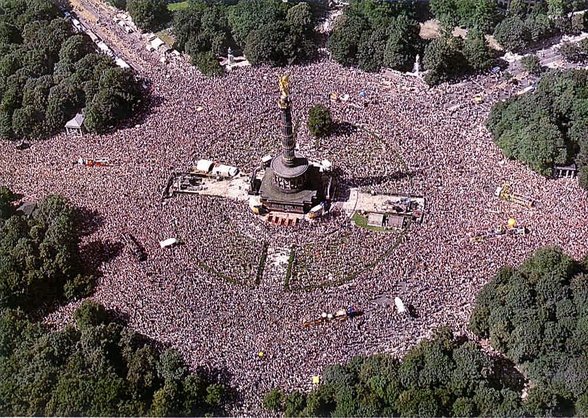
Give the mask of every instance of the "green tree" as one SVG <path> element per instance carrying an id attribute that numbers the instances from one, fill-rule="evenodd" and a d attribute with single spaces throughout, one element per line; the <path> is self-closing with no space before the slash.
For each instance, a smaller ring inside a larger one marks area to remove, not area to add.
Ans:
<path id="1" fill-rule="evenodd" d="M 585 166 L 580 168 L 578 175 L 578 182 L 580 186 L 581 187 L 585 190 L 588 190 L 588 166 Z"/>
<path id="2" fill-rule="evenodd" d="M 78 328 L 82 330 L 99 325 L 108 321 L 108 314 L 104 307 L 98 303 L 90 300 L 86 300 L 79 306 L 74 315 L 74 319 Z"/>
<path id="3" fill-rule="evenodd" d="M 491 0 L 475 0 L 473 6 L 468 8 L 468 10 L 471 15 L 469 25 L 466 26 L 469 28 L 478 30 L 484 33 L 492 33 L 493 30 L 496 24 L 499 20 L 499 12 L 496 1 Z"/>
<path id="4" fill-rule="evenodd" d="M 31 106 L 27 106 L 16 110 L 15 111 L 12 118 L 12 129 L 15 135 L 20 138 L 38 138 L 42 136 L 44 131 L 44 113 Z"/>
<path id="5" fill-rule="evenodd" d="M 222 76 L 224 73 L 224 71 L 218 60 L 211 51 L 209 51 L 193 55 L 193 62 L 204 75 L 209 76 Z"/>
<path id="6" fill-rule="evenodd" d="M 127 4 L 127 0 L 108 0 L 109 3 L 113 6 L 121 10 L 126 10 Z"/>
<path id="7" fill-rule="evenodd" d="M 302 393 L 298 392 L 292 392 L 285 398 L 285 402 L 284 411 L 286 417 L 292 417 L 299 416 L 302 412 L 304 410 L 306 401 L 305 397 Z"/>
<path id="8" fill-rule="evenodd" d="M 286 22 L 290 30 L 295 33 L 304 34 L 312 34 L 313 30 L 314 20 L 312 12 L 311 7 L 308 3 L 303 3 L 301 2 L 292 7 L 287 11 L 286 18 Z"/>
<path id="9" fill-rule="evenodd" d="M 397 17 L 389 28 L 389 34 L 383 56 L 383 65 L 390 68 L 401 71 L 408 71 L 412 70 L 417 55 L 421 50 L 422 40 L 419 35 L 420 31 L 420 27 L 417 21 L 411 19 L 404 14 L 402 14 Z"/>
<path id="10" fill-rule="evenodd" d="M 538 75 L 542 72 L 542 68 L 540 60 L 537 55 L 531 54 L 533 55 L 528 55 L 524 56 L 521 60 L 521 64 L 522 64 L 524 69 L 531 74 Z"/>
<path id="11" fill-rule="evenodd" d="M 274 388 L 265 395 L 263 401 L 263 408 L 273 411 L 278 412 L 283 410 L 284 400 L 284 395 L 282 391 L 278 388 Z"/>
<path id="12" fill-rule="evenodd" d="M 175 350 L 171 349 L 164 351 L 160 357 L 159 362 L 157 366 L 157 370 L 160 377 L 167 382 L 179 382 L 184 378 L 187 372 L 187 368 L 181 355 Z"/>
<path id="13" fill-rule="evenodd" d="M 333 126 L 333 122 L 330 113 L 329 109 L 322 105 L 318 104 L 311 107 L 308 118 L 307 126 L 312 136 L 318 137 L 328 136 L 331 131 Z"/>
<path id="14" fill-rule="evenodd" d="M 431 0 L 429 4 L 430 9 L 434 16 L 447 28 L 451 30 L 459 23 L 460 19 L 459 15 L 457 11 L 457 5 L 455 0 Z"/>
<path id="15" fill-rule="evenodd" d="M 359 52 L 357 56 L 358 63 L 358 67 L 363 70 L 369 72 L 374 72 L 379 71 L 383 63 L 384 53 L 388 38 L 386 28 L 378 28 L 370 33 L 369 32 L 365 32 L 360 41 L 359 48 Z"/>
<path id="16" fill-rule="evenodd" d="M 368 30 L 368 24 L 364 18 L 356 15 L 344 15 L 336 23 L 332 33 L 328 40 L 328 48 L 333 58 L 339 63 L 343 65 L 350 66 L 357 64 L 357 56 L 359 49 L 362 34 Z"/>
<path id="17" fill-rule="evenodd" d="M 240 1 L 228 10 L 228 20 L 235 40 L 238 44 L 248 46 L 247 37 L 254 31 L 275 23 L 281 23 L 286 24 L 285 20 L 288 8 L 288 5 L 278 0 L 254 0 L 250 1 Z M 282 26 L 281 30 L 285 30 Z"/>
<path id="18" fill-rule="evenodd" d="M 493 108 L 487 124 L 493 135 L 496 142 L 508 157 L 523 161 L 536 171 L 545 175 L 550 175 L 553 164 L 568 164 L 575 162 L 581 166 L 585 162 L 588 140 L 585 128 L 588 124 L 588 104 L 581 93 L 588 83 L 588 72 L 571 70 L 569 71 L 551 71 L 543 74 L 536 90 L 532 93 L 519 96 Z"/>
<path id="19" fill-rule="evenodd" d="M 561 44 L 559 50 L 560 52 L 566 60 L 573 63 L 577 63 L 585 61 L 588 59 L 588 51 L 587 51 L 580 47 L 578 43 L 565 42 Z"/>
<path id="20" fill-rule="evenodd" d="M 518 52 L 526 48 L 531 40 L 531 34 L 521 18 L 517 16 L 507 17 L 497 25 L 494 31 L 494 37 L 503 48 L 508 51 Z"/>
<path id="21" fill-rule="evenodd" d="M 527 17 L 524 22 L 525 27 L 528 32 L 530 41 L 533 42 L 537 42 L 548 37 L 553 34 L 554 30 L 553 22 L 546 14 L 542 13 L 532 14 Z"/>
<path id="22" fill-rule="evenodd" d="M 8 219 L 15 214 L 15 210 L 14 203 L 18 200 L 18 196 L 14 193 L 8 187 L 4 186 L 0 186 L 0 219 L 4 220 Z"/>
<path id="23" fill-rule="evenodd" d="M 63 43 L 59 52 L 59 59 L 60 63 L 75 63 L 87 55 L 93 52 L 95 47 L 93 46 L 89 37 L 81 35 L 75 35 L 70 37 Z"/>
<path id="24" fill-rule="evenodd" d="M 492 59 L 489 46 L 487 44 L 484 36 L 482 33 L 475 30 L 471 30 L 468 35 L 464 43 L 463 54 L 469 66 L 476 71 L 483 71 L 489 69 L 492 64 Z"/>
<path id="25" fill-rule="evenodd" d="M 126 9 L 136 25 L 144 31 L 156 31 L 162 28 L 170 21 L 172 16 L 167 7 L 167 2 L 164 0 L 128 0 Z"/>
<path id="26" fill-rule="evenodd" d="M 557 248 L 544 248 L 537 251 L 517 269 L 504 269 L 489 283 L 482 290 L 477 299 L 472 319 L 479 318 L 469 326 L 479 335 L 485 338 L 489 333 L 492 344 L 525 371 L 534 384 L 525 405 L 531 414 L 556 416 L 572 414 L 573 405 L 587 390 L 588 372 L 584 350 L 587 325 L 584 315 L 588 310 L 588 284 L 585 279 L 585 266 L 576 262 Z M 480 401 L 489 406 L 494 405 L 491 409 L 484 409 L 479 402 L 480 414 L 502 414 L 506 411 L 514 411 L 518 406 L 518 395 L 511 393 L 502 393 L 503 400 L 499 402 L 498 394 L 486 391 Z M 500 334 L 500 338 L 492 338 Z"/>
<path id="27" fill-rule="evenodd" d="M 426 47 L 424 52 L 423 63 L 425 68 L 430 72 L 426 75 L 425 80 L 429 85 L 435 85 L 447 81 L 454 76 L 463 73 L 468 67 L 460 47 L 459 42 L 456 38 L 448 37 L 443 37 L 432 40 Z"/>
<path id="28" fill-rule="evenodd" d="M 244 49 L 244 53 L 248 60 L 254 65 L 265 64 L 269 64 L 275 66 L 286 65 L 287 59 L 282 48 L 284 40 L 285 28 L 284 24 L 276 22 L 259 28 L 250 32 L 246 39 L 246 44 Z"/>

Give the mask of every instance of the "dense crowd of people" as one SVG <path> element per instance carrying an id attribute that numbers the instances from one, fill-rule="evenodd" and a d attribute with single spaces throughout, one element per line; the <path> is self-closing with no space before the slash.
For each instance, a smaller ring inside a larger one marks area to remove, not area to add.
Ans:
<path id="1" fill-rule="evenodd" d="M 327 61 L 282 69 L 265 67 L 240 69 L 222 78 L 207 79 L 183 61 L 164 64 L 137 41 L 135 52 L 145 67 L 140 75 L 149 80 L 152 105 L 144 117 L 108 135 L 76 138 L 60 135 L 19 152 L 10 143 L 0 143 L 1 181 L 31 201 L 49 193 L 60 193 L 75 203 L 97 213 L 101 224 L 84 244 L 100 242 L 105 254 L 94 299 L 108 307 L 122 312 L 137 331 L 178 348 L 192 366 L 208 365 L 229 371 L 233 385 L 246 395 L 237 412 L 259 412 L 261 395 L 276 385 L 288 389 L 312 387 L 311 379 L 327 365 L 349 360 L 353 355 L 386 352 L 400 355 L 441 324 L 463 333 L 478 289 L 504 264 L 515 264 L 539 246 L 558 245 L 575 258 L 586 254 L 588 242 L 588 197 L 573 180 L 547 180 L 520 164 L 505 160 L 483 125 L 491 104 L 505 91 L 501 80 L 486 76 L 429 90 L 420 79 L 391 73 L 368 74 Z M 290 73 L 294 120 L 299 120 L 298 152 L 313 160 L 330 159 L 339 170 L 339 192 L 350 186 L 380 193 L 409 193 L 426 197 L 427 208 L 423 224 L 413 225 L 389 255 L 385 251 L 397 242 L 398 234 L 368 232 L 352 226 L 347 215 L 337 212 L 316 223 L 285 228 L 265 223 L 251 213 L 246 203 L 202 196 L 182 196 L 160 203 L 161 190 L 172 172 L 185 169 L 195 160 L 206 158 L 234 165 L 249 174 L 263 156 L 279 151 L 278 74 Z M 266 268 L 258 286 L 254 283 L 264 243 L 272 250 L 295 247 L 305 249 L 298 269 L 307 268 L 303 287 L 313 281 L 336 282 L 340 276 L 388 255 L 352 280 L 307 291 L 284 290 L 283 269 Z M 318 144 L 303 128 L 308 108 L 317 103 L 328 105 L 339 129 Z M 469 241 L 470 234 L 496 228 L 512 217 L 531 231 L 528 236 L 506 236 L 478 244 Z M 515 191 L 538 200 L 537 208 L 531 210 L 498 200 L 494 195 L 495 188 L 508 180 Z M 365 315 L 345 321 L 305 328 L 303 322 L 351 305 L 363 310 Z M 117 254 L 107 254 L 120 242 L 122 232 L 129 232 L 147 249 L 148 261 L 138 263 L 127 247 Z M 399 297 L 414 307 L 417 317 L 395 315 L 393 308 L 374 302 L 381 296 Z M 64 324 L 74 309 L 73 303 L 48 316 L 47 323 Z M 71 164 L 79 158 L 109 158 L 110 167 L 89 167 Z M 160 249 L 159 241 L 176 236 L 183 245 Z M 350 95 L 347 102 L 329 103 L 331 92 Z M 476 105 L 471 97 L 484 92 L 486 103 Z M 356 126 L 379 134 L 375 138 Z M 400 166 L 399 155 L 408 167 Z"/>

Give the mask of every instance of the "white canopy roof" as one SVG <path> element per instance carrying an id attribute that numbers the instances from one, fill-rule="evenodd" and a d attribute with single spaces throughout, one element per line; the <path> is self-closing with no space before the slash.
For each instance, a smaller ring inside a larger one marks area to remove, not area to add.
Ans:
<path id="1" fill-rule="evenodd" d="M 75 117 L 68 121 L 65 126 L 67 128 L 78 129 L 82 127 L 85 119 L 85 115 L 78 113 Z"/>
<path id="2" fill-rule="evenodd" d="M 155 49 L 157 50 L 159 48 L 166 43 L 161 39 L 158 37 L 157 37 L 150 41 L 151 46 Z"/>
<path id="3" fill-rule="evenodd" d="M 212 170 L 212 174 L 215 175 L 219 175 L 225 177 L 233 177 L 238 173 L 238 169 L 235 167 L 230 166 L 220 164 L 222 165 L 215 165 Z"/>
<path id="4" fill-rule="evenodd" d="M 117 57 L 115 60 L 116 65 L 117 65 L 122 68 L 130 68 L 130 67 L 125 61 L 120 58 Z"/>
<path id="5" fill-rule="evenodd" d="M 205 172 L 207 173 L 211 171 L 214 164 L 214 162 L 209 160 L 202 159 L 197 161 L 196 166 L 196 170 L 201 172 Z"/>

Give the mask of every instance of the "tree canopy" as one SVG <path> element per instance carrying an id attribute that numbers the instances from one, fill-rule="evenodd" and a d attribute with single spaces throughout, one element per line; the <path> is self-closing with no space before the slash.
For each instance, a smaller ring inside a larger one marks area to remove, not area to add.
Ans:
<path id="1" fill-rule="evenodd" d="M 486 354 L 474 343 L 456 339 L 448 328 L 438 329 L 433 338 L 422 342 L 408 352 L 401 362 L 389 355 L 376 355 L 368 357 L 355 357 L 347 364 L 329 366 L 324 370 L 322 383 L 308 395 L 295 391 L 286 395 L 276 388 L 265 395 L 264 404 L 266 408 L 285 412 L 286 416 L 464 416 L 522 415 L 523 411 L 519 391 L 501 378 L 498 365 L 494 359 Z"/>
<path id="2" fill-rule="evenodd" d="M 507 101 L 496 104 L 491 111 L 487 124 L 497 144 L 503 151 L 507 157 L 522 161 L 541 174 L 549 175 L 554 164 L 568 164 L 574 162 L 581 168 L 588 163 L 588 103 L 586 99 L 588 92 L 588 70 L 571 70 L 569 71 L 552 71 L 543 76 L 534 92 L 512 98 Z"/>
<path id="3" fill-rule="evenodd" d="M 446 34 L 429 42 L 426 47 L 424 52 L 423 63 L 425 68 L 428 72 L 425 77 L 425 81 L 430 85 L 434 85 L 451 80 L 464 74 L 471 72 L 478 72 L 486 70 L 492 65 L 492 56 L 488 45 L 482 32 L 475 30 L 470 30 L 465 40 Z"/>
<path id="4" fill-rule="evenodd" d="M 141 97 L 137 82 L 129 70 L 119 69 L 111 58 L 97 53 L 94 43 L 85 34 L 75 34 L 70 23 L 61 17 L 58 9 L 49 2 L 42 0 L 12 0 L 3 2 L 0 17 L 0 49 L 4 52 L 0 60 L 0 137 L 5 139 L 46 137 L 63 128 L 65 123 L 84 108 L 90 113 L 86 128 L 91 131 L 100 132 L 127 118 L 135 112 Z M 109 96 L 109 106 L 102 106 L 105 100 L 99 99 Z"/>
<path id="5" fill-rule="evenodd" d="M 532 414 L 553 415 L 585 415 L 588 396 L 588 354 L 586 350 L 588 338 L 588 266 L 572 259 L 557 248 L 545 248 L 537 251 L 518 268 L 505 267 L 479 293 L 470 323 L 471 330 L 480 337 L 489 339 L 494 348 L 502 352 L 522 369 L 534 383 L 529 395 L 528 406 Z"/>
<path id="6" fill-rule="evenodd" d="M 0 188 L 0 274 L 0 307 L 21 308 L 26 311 L 51 304 L 62 299 L 69 299 L 88 295 L 93 285 L 93 277 L 83 267 L 80 255 L 80 246 L 82 226 L 81 218 L 77 209 L 59 196 L 51 195 L 40 201 L 30 216 L 17 212 L 14 203 L 18 198 L 7 188 Z"/>
<path id="7" fill-rule="evenodd" d="M 307 126 L 311 135 L 316 137 L 320 137 L 328 135 L 331 131 L 333 126 L 333 123 L 329 109 L 323 105 L 315 105 L 310 108 L 308 117 Z"/>
<path id="8" fill-rule="evenodd" d="M 157 31 L 163 28 L 171 19 L 171 14 L 167 7 L 168 2 L 165 0 L 126 0 L 126 9 L 136 25 L 144 31 Z"/>
<path id="9" fill-rule="evenodd" d="M 191 373 L 180 354 L 172 349 L 160 350 L 155 342 L 135 332 L 119 321 L 113 320 L 113 314 L 94 302 L 85 300 L 74 314 L 75 324 L 69 324 L 61 331 L 50 331 L 27 318 L 20 309 L 0 309 L 0 413 L 4 416 L 188 416 L 221 415 L 226 413 L 223 407 L 228 400 L 228 387 L 201 372 Z"/>
<path id="10" fill-rule="evenodd" d="M 467 29 L 475 29 L 489 34 L 499 20 L 499 12 L 496 0 L 430 0 L 430 9 L 434 16 L 450 31 L 458 25 Z"/>
<path id="11" fill-rule="evenodd" d="M 226 54 L 229 48 L 242 51 L 250 62 L 254 65 L 268 64 L 278 66 L 303 62 L 313 57 L 316 53 L 317 47 L 314 26 L 316 22 L 316 14 L 310 3 L 302 2 L 295 4 L 283 2 L 279 0 L 242 0 L 234 4 L 198 1 L 190 2 L 187 8 L 174 12 L 174 33 L 176 37 L 175 47 L 189 54 L 192 58 L 192 62 L 206 75 L 218 75 L 220 66 L 214 65 L 212 58 Z"/>
<path id="12" fill-rule="evenodd" d="M 414 9 L 405 2 L 391 2 L 376 0 L 354 0 L 344 11 L 342 15 L 335 23 L 333 31 L 328 40 L 328 48 L 333 58 L 342 65 L 349 66 L 357 66 L 366 71 L 377 71 L 384 66 L 403 71 L 411 71 L 417 55 L 422 51 L 423 42 L 419 35 L 420 27 L 417 21 L 412 17 Z"/>

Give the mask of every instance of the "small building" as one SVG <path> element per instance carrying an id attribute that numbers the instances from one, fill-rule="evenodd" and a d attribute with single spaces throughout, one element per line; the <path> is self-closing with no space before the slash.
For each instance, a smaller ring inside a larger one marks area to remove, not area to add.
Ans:
<path id="1" fill-rule="evenodd" d="M 66 132 L 69 135 L 74 135 L 79 136 L 83 135 L 85 129 L 84 124 L 85 117 L 82 113 L 78 113 L 75 117 L 68 121 L 65 126 Z"/>
<path id="2" fill-rule="evenodd" d="M 367 215 L 367 226 L 389 230 L 393 229 L 398 230 L 402 230 L 405 225 L 405 216 L 391 213 L 387 213 L 369 212 Z"/>
<path id="3" fill-rule="evenodd" d="M 386 228 L 391 229 L 395 229 L 400 230 L 404 228 L 406 218 L 404 216 L 392 214 L 388 214 L 386 218 Z"/>
<path id="4" fill-rule="evenodd" d="M 368 216 L 367 223 L 368 226 L 373 227 L 378 227 L 382 228 L 385 226 L 384 223 L 384 214 L 380 213 L 369 212 Z"/>
<path id="5" fill-rule="evenodd" d="M 19 213 L 23 213 L 22 214 L 27 217 L 31 217 L 36 209 L 37 207 L 37 203 L 35 202 L 26 202 L 22 204 L 15 210 Z"/>
<path id="6" fill-rule="evenodd" d="M 555 165 L 553 168 L 553 177 L 556 178 L 575 178 L 577 174 L 578 170 L 577 165 L 574 163 L 568 166 Z"/>

